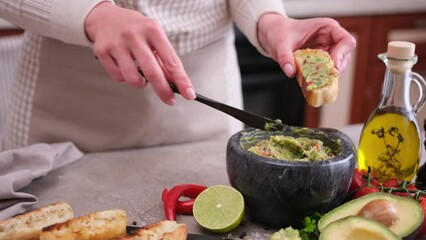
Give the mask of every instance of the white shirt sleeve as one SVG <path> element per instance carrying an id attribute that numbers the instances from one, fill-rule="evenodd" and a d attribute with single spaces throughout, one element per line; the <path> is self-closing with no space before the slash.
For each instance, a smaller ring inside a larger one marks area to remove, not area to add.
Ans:
<path id="1" fill-rule="evenodd" d="M 76 1 L 72 0 L 0 0 L 0 16 L 15 25 L 25 30 L 31 31 L 41 35 L 60 40 L 66 43 L 87 46 L 92 45 L 85 33 L 84 26 L 84 21 L 91 10 L 98 4 L 105 1 L 113 2 L 113 0 L 80 0 Z"/>
<path id="2" fill-rule="evenodd" d="M 265 13 L 272 12 L 280 14 L 286 17 L 286 15 L 282 0 L 230 0 L 229 3 L 230 10 L 234 21 L 237 26 L 241 31 L 248 39 L 251 44 L 262 54 L 266 56 L 269 56 L 265 50 L 261 47 L 257 37 L 257 27 L 258 19 Z"/>

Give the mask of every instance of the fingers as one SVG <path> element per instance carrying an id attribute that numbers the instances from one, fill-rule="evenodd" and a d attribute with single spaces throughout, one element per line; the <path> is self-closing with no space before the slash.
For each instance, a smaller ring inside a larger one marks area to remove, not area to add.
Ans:
<path id="1" fill-rule="evenodd" d="M 339 71 L 340 72 L 342 73 L 351 57 L 350 56 L 351 52 L 356 46 L 356 41 L 352 35 L 351 35 L 345 30 L 339 26 L 331 33 L 333 41 L 335 42 L 335 45 L 331 48 L 330 53 L 331 57 L 335 63 L 336 67 Z"/>
<path id="2" fill-rule="evenodd" d="M 140 45 L 132 54 L 122 49 L 115 49 L 115 51 L 103 54 L 98 51 L 97 55 L 99 60 L 103 65 L 109 75 L 117 82 L 124 82 L 135 87 L 142 88 L 146 86 L 149 80 L 152 87 L 161 100 L 165 103 L 172 106 L 176 102 L 174 94 L 169 86 L 164 73 L 151 49 L 145 45 Z M 139 72 L 133 58 L 136 58 L 141 72 Z M 133 54 L 136 57 L 132 57 Z"/>
<path id="3" fill-rule="evenodd" d="M 141 75 L 139 73 L 135 67 L 135 65 L 131 58 L 129 53 L 121 54 L 115 54 L 108 52 L 102 53 L 102 51 L 95 51 L 96 56 L 102 64 L 107 72 L 113 79 L 115 81 L 119 83 L 124 82 L 128 83 L 128 84 L 138 88 L 142 88 L 146 86 L 147 82 L 145 78 Z"/>
<path id="4" fill-rule="evenodd" d="M 285 74 L 289 77 L 295 77 L 295 66 L 293 54 L 293 50 L 295 46 L 292 35 L 289 37 L 285 34 L 281 34 L 281 32 L 290 32 L 289 27 L 296 22 L 291 19 L 285 18 L 278 14 L 273 13 L 262 15 L 258 23 L 258 37 L 259 43 L 264 50 L 278 63 Z"/>
<path id="5" fill-rule="evenodd" d="M 295 71 L 295 64 L 294 59 L 293 52 L 291 48 L 281 48 L 283 49 L 278 49 L 277 54 L 277 61 L 284 72 L 287 76 L 291 78 L 295 76 L 296 72 Z"/>
<path id="6" fill-rule="evenodd" d="M 157 35 L 154 34 L 150 35 L 153 39 L 154 47 L 155 49 L 154 54 L 156 58 L 168 81 L 174 83 L 183 97 L 189 100 L 195 99 L 195 92 L 193 88 L 192 84 L 184 69 L 183 65 L 180 59 L 177 55 L 172 46 L 168 40 L 163 32 L 157 32 Z"/>
<path id="7" fill-rule="evenodd" d="M 97 55 L 95 51 L 95 54 L 97 58 L 101 63 L 104 67 L 107 72 L 113 79 L 115 81 L 119 83 L 123 82 L 125 81 L 115 61 L 110 55 L 98 54 Z"/>
<path id="8" fill-rule="evenodd" d="M 351 52 L 352 50 L 355 46 L 355 42 L 350 41 L 346 43 L 344 42 L 339 42 L 331 49 L 330 53 L 331 57 L 334 62 L 337 69 L 341 72 L 344 70 L 347 64 L 348 60 L 351 56 Z"/>
<path id="9" fill-rule="evenodd" d="M 149 82 L 155 92 L 163 102 L 173 106 L 175 102 L 175 95 L 169 85 L 169 81 L 175 84 L 186 99 L 195 99 L 195 94 L 192 85 L 180 59 L 174 50 L 166 35 L 159 24 L 154 20 L 147 17 L 135 11 L 124 9 L 113 5 L 108 7 L 108 11 L 103 11 L 104 7 L 97 7 L 92 10 L 90 19 L 86 20 L 85 29 L 91 39 L 94 43 L 94 52 L 110 76 L 117 82 L 124 82 L 130 85 L 140 88 L 145 87 Z M 137 65 L 143 72 L 143 76 L 138 72 Z"/>
<path id="10" fill-rule="evenodd" d="M 346 54 L 343 58 L 339 65 L 338 67 L 337 65 L 337 68 L 340 74 L 344 72 L 344 71 L 351 60 L 351 56 L 350 54 Z"/>
<path id="11" fill-rule="evenodd" d="M 295 77 L 295 66 L 293 54 L 294 50 L 301 48 L 319 48 L 329 52 L 339 72 L 343 71 L 347 65 L 350 59 L 350 53 L 356 47 L 356 42 L 352 35 L 339 25 L 338 21 L 328 18 L 317 18 L 313 19 L 297 20 L 286 19 L 282 19 L 274 24 L 269 24 L 265 26 L 261 25 L 266 29 L 274 34 L 260 34 L 259 37 L 263 42 L 265 46 L 269 46 L 268 51 L 272 58 L 278 62 L 285 74 L 289 77 Z M 286 33 L 291 32 L 291 35 L 276 34 L 281 32 Z"/>
<path id="12" fill-rule="evenodd" d="M 125 82 L 132 86 L 139 88 L 142 88 L 146 86 L 147 82 L 145 78 L 139 73 L 131 56 L 130 53 L 124 53 L 120 54 L 116 54 L 117 58 L 116 61 L 120 70 L 121 75 L 122 75 L 125 80 Z"/>
<path id="13" fill-rule="evenodd" d="M 339 71 L 339 72 L 343 72 L 346 67 L 348 62 L 351 58 L 351 48 L 347 48 L 347 46 L 344 46 L 339 48 L 339 46 L 336 46 L 336 47 L 332 49 L 330 55 L 334 62 L 336 67 Z"/>
<path id="14" fill-rule="evenodd" d="M 139 64 L 139 66 L 144 76 L 150 83 L 155 92 L 159 96 L 162 101 L 169 105 L 174 105 L 176 101 L 175 96 L 169 85 L 164 73 L 155 56 L 151 49 L 139 49 L 139 51 L 135 51 L 135 56 Z"/>

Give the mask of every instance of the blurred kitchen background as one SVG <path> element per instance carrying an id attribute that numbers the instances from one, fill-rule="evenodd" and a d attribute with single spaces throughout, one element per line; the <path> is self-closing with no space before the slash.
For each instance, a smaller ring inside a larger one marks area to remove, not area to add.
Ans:
<path id="1" fill-rule="evenodd" d="M 345 125 L 365 122 L 379 101 L 385 69 L 383 62 L 377 58 L 377 54 L 385 52 L 389 41 L 396 40 L 410 41 L 416 43 L 416 53 L 420 59 L 413 70 L 426 77 L 426 0 L 283 0 L 288 16 L 296 18 L 321 17 L 333 17 L 357 39 L 357 47 L 352 54 L 352 61 L 342 76 L 339 83 L 339 94 L 335 103 L 325 105 L 319 108 L 313 108 L 306 105 L 303 96 L 295 79 L 288 79 L 275 62 L 261 55 L 250 45 L 245 37 L 236 29 L 236 43 L 243 82 L 244 106 L 248 111 L 275 119 L 281 119 L 288 124 L 312 127 L 340 127 Z M 13 71 L 13 64 L 19 52 L 21 42 L 20 37 L 21 31 L 9 23 L 0 19 L 0 88 L 8 88 L 12 79 Z M 5 116 L 8 103 L 8 96 L 0 96 L 0 118 Z M 426 116 L 426 106 L 417 116 L 421 127 Z M 418 93 L 415 83 L 413 84 L 413 103 Z M 2 126 L 0 126 L 0 136 L 2 132 Z"/>

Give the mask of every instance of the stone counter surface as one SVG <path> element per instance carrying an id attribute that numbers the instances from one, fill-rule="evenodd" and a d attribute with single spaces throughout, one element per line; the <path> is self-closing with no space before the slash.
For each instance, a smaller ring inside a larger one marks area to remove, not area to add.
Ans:
<path id="1" fill-rule="evenodd" d="M 165 219 L 161 197 L 162 190 L 166 187 L 170 188 L 177 184 L 188 183 L 200 184 L 208 186 L 220 184 L 229 185 L 226 169 L 226 139 L 207 142 L 202 142 L 124 151 L 87 154 L 81 160 L 52 172 L 46 176 L 35 181 L 21 191 L 33 194 L 40 200 L 34 208 L 38 208 L 59 201 L 64 201 L 70 204 L 73 208 L 76 216 L 84 215 L 92 212 L 114 208 L 120 208 L 126 210 L 130 226 L 136 221 L 138 227 Z M 272 231 L 250 222 L 246 217 L 244 224 L 233 231 L 232 236 L 237 237 L 245 231 L 252 239 L 267 239 Z M 186 215 L 177 215 L 178 222 L 187 224 L 189 233 L 209 234 L 201 229 L 192 216 Z M 223 237 L 229 234 L 222 234 Z"/>
<path id="2" fill-rule="evenodd" d="M 191 183 L 209 186 L 220 184 L 229 185 L 226 169 L 226 149 L 227 139 L 219 139 L 210 141 L 130 150 L 88 154 L 78 161 L 51 172 L 47 176 L 37 179 L 21 191 L 33 194 L 38 197 L 39 201 L 33 208 L 38 208 L 56 202 L 63 201 L 69 203 L 73 207 L 76 217 L 93 212 L 114 208 L 118 208 L 126 210 L 128 217 L 128 224 L 132 226 L 134 220 L 139 227 L 165 219 L 161 197 L 161 193 L 165 187 L 170 188 L 178 184 Z M 249 216 L 246 214 L 242 224 L 230 233 L 219 235 L 206 232 L 197 224 L 193 216 L 177 214 L 177 222 L 188 224 L 188 233 L 194 233 L 218 236 L 231 236 L 238 238 L 243 232 L 253 240 L 267 240 L 274 230 L 250 221 Z M 351 138 L 357 148 L 362 124 L 356 124 L 339 129 Z M 422 153 L 422 164 L 424 163 L 425 153 L 423 148 Z"/>

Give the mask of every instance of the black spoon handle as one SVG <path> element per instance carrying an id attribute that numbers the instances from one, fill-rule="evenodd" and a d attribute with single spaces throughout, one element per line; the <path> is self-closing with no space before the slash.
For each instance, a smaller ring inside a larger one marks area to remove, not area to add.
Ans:
<path id="1" fill-rule="evenodd" d="M 268 123 L 278 124 L 274 120 L 264 117 L 259 116 L 246 111 L 241 110 L 214 100 L 196 93 L 196 97 L 195 100 L 227 114 L 239 120 L 249 126 L 260 129 L 265 129 L 265 124 Z M 180 94 L 177 88 L 173 83 L 169 83 L 172 90 L 176 93 Z"/>
<path id="2" fill-rule="evenodd" d="M 209 98 L 196 93 L 196 97 L 195 100 L 227 114 L 233 117 L 251 127 L 252 127 L 264 130 L 267 122 L 273 124 L 274 128 L 278 128 L 282 129 L 286 126 L 281 123 L 279 123 L 271 119 L 253 114 L 233 107 L 219 102 Z M 175 93 L 180 94 L 178 89 L 175 84 L 169 82 L 169 86 Z M 138 70 L 141 75 L 145 76 L 139 66 Z"/>

